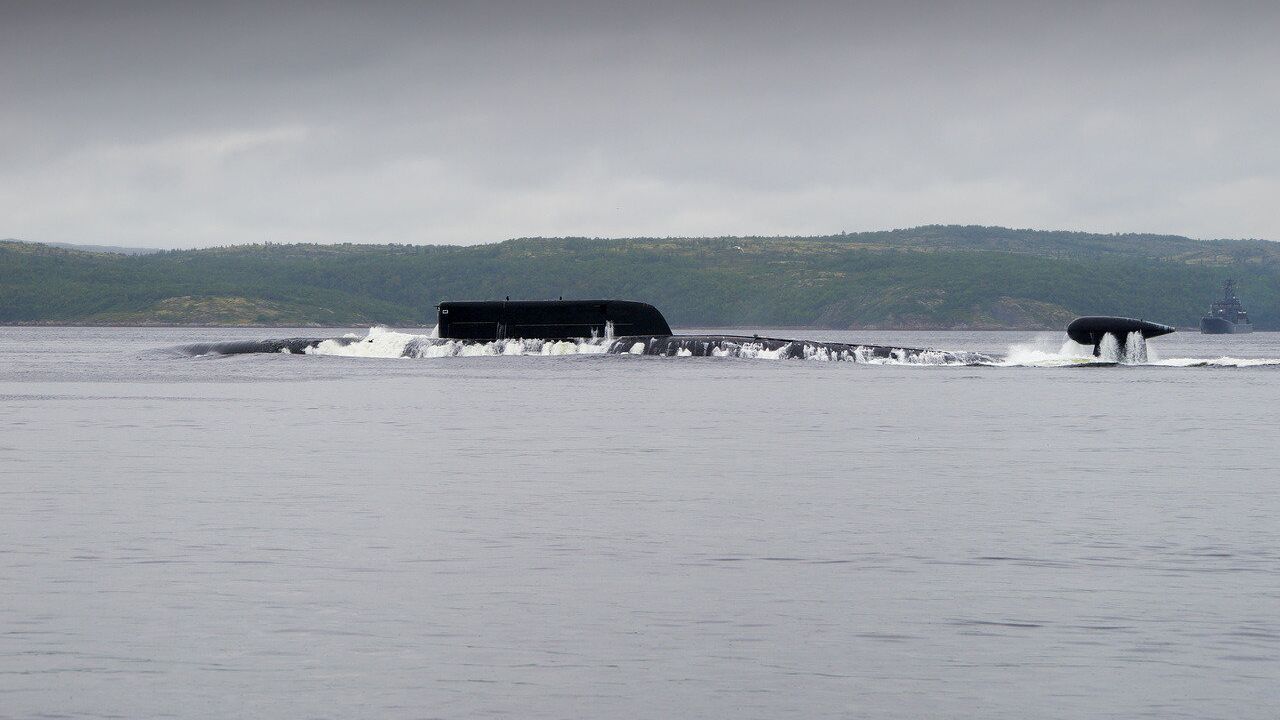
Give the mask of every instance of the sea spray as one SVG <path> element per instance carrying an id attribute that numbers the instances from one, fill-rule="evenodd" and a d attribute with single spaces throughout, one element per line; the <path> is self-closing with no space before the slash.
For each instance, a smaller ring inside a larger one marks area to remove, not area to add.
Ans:
<path id="1" fill-rule="evenodd" d="M 1122 361 L 1122 354 L 1118 338 L 1113 333 L 1106 333 L 1099 344 L 1099 351 L 1097 355 L 1098 360 L 1102 362 L 1117 363 Z"/>
<path id="2" fill-rule="evenodd" d="M 297 354 L 379 358 L 435 358 L 492 356 L 550 356 L 619 353 L 651 354 L 672 357 L 713 356 L 726 358 L 795 359 L 916 367 L 933 366 L 1058 367 L 1101 362 L 1164 367 L 1251 367 L 1280 366 L 1280 358 L 1157 358 L 1155 348 L 1138 335 L 1127 337 L 1123 349 L 1115 337 L 1105 339 L 1100 357 L 1093 357 L 1090 347 L 1068 341 L 1060 344 L 1051 336 L 1036 337 L 1032 342 L 1011 345 L 1005 357 L 996 359 L 984 354 L 848 345 L 844 346 L 798 341 L 764 343 L 761 339 L 690 337 L 677 342 L 659 343 L 657 338 L 632 343 L 628 337 L 610 342 L 604 338 L 573 340 L 511 340 L 480 342 L 437 338 L 434 332 L 414 334 L 374 326 L 363 337 L 352 332 L 337 338 L 296 338 L 249 340 L 189 344 L 170 349 L 182 356 L 195 357 L 252 354 Z"/>
<path id="3" fill-rule="evenodd" d="M 379 326 L 371 327 L 363 338 L 352 334 L 345 335 L 341 340 L 325 340 L 312 347 L 307 347 L 304 353 L 318 355 L 331 355 L 353 357 L 402 357 L 409 343 L 423 336 L 400 332 Z"/>
<path id="4" fill-rule="evenodd" d="M 1054 367 L 1095 361 L 1091 347 L 1079 344 L 1069 339 L 1063 340 L 1058 335 L 1041 334 L 1029 342 L 1010 345 L 1003 359 L 996 364 L 1003 366 L 1039 366 Z"/>
<path id="5" fill-rule="evenodd" d="M 484 342 L 438 338 L 436 328 L 427 334 L 409 334 L 381 327 L 371 328 L 366 336 L 350 335 L 339 340 L 325 340 L 305 349 L 306 354 L 354 357 L 415 358 L 421 359 L 455 357 L 512 356 L 552 356 L 608 353 L 616 341 L 612 324 L 607 324 L 602 336 L 571 340 L 509 339 Z M 967 365 L 989 363 L 991 358 L 977 354 L 895 348 L 885 357 L 877 354 L 872 347 L 853 346 L 843 349 L 795 340 L 775 347 L 749 339 L 739 342 L 728 340 L 711 345 L 703 341 L 697 352 L 691 347 L 672 347 L 669 352 L 655 351 L 652 338 L 649 342 L 637 341 L 619 351 L 632 354 L 663 354 L 680 357 L 702 354 L 716 357 L 770 360 L 795 359 L 889 365 Z"/>
<path id="6" fill-rule="evenodd" d="M 1147 349 L 1146 340 L 1140 332 L 1130 332 L 1127 337 L 1121 362 L 1128 365 L 1146 364 L 1147 360 Z"/>

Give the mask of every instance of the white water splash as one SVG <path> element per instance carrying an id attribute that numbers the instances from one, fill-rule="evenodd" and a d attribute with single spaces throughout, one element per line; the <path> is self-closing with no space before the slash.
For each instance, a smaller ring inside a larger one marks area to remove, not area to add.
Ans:
<path id="1" fill-rule="evenodd" d="M 606 326 L 603 337 L 594 337 L 577 340 L 501 340 L 485 342 L 444 339 L 438 337 L 438 327 L 426 335 L 406 333 L 382 327 L 372 327 L 364 337 L 349 334 L 338 340 L 326 340 L 306 349 L 306 354 L 351 357 L 384 358 L 426 358 L 504 356 L 551 356 L 607 353 L 614 339 L 612 324 Z M 844 350 L 799 341 L 773 349 L 760 342 L 730 342 L 719 343 L 716 347 L 704 346 L 701 353 L 716 357 L 773 360 L 794 358 L 808 360 L 888 365 L 925 366 L 973 364 L 978 356 L 966 353 L 893 349 L 889 357 L 878 357 L 873 348 L 857 346 Z M 649 349 L 644 342 L 636 342 L 623 353 L 642 355 Z M 672 356 L 685 357 L 695 354 L 690 348 L 676 348 Z"/>
<path id="2" fill-rule="evenodd" d="M 1138 332 L 1130 332 L 1125 338 L 1125 342 L 1121 344 L 1119 338 L 1110 332 L 1105 335 L 1100 345 L 1098 361 L 1129 365 L 1138 365 L 1147 363 L 1147 352 L 1145 338 Z"/>
<path id="3" fill-rule="evenodd" d="M 1144 336 L 1139 332 L 1130 332 L 1127 337 L 1121 362 L 1130 365 L 1145 364 L 1147 361 L 1147 344 Z"/>
<path id="4" fill-rule="evenodd" d="M 1280 366 L 1280 359 L 1236 358 L 1159 358 L 1152 347 L 1136 334 L 1126 339 L 1124 351 L 1113 336 L 1102 343 L 1100 357 L 1093 356 L 1092 348 L 1052 335 L 1039 336 L 1030 342 L 1011 345 L 1005 357 L 993 360 L 976 354 L 893 349 L 889 357 L 879 357 L 871 347 L 857 346 L 844 350 L 799 341 L 771 350 L 757 342 L 723 343 L 717 347 L 703 346 L 697 354 L 708 354 L 715 357 L 772 360 L 794 358 L 806 360 L 919 367 L 938 366 L 992 365 L 999 367 L 1059 367 L 1102 362 L 1130 365 L 1169 367 L 1247 367 Z M 536 340 L 462 341 L 439 338 L 436 328 L 427 334 L 406 333 L 383 327 L 374 327 L 364 336 L 350 334 L 339 340 L 328 340 L 306 349 L 306 354 L 375 358 L 430 358 L 504 356 L 557 356 L 607 353 L 613 341 L 612 328 L 607 327 L 603 337 L 555 341 Z M 638 342 L 621 352 L 643 356 L 647 349 L 644 342 Z M 672 351 L 674 357 L 688 357 L 696 353 L 682 346 Z"/>
<path id="5" fill-rule="evenodd" d="M 1030 342 L 1011 345 L 1005 357 L 995 364 L 1001 366 L 1056 367 L 1095 362 L 1100 359 L 1093 356 L 1091 347 L 1079 344 L 1069 339 L 1063 340 L 1056 336 L 1042 335 Z"/>
<path id="6" fill-rule="evenodd" d="M 399 332 L 383 327 L 372 327 L 363 338 L 349 333 L 345 338 L 354 338 L 353 342 L 340 342 L 333 340 L 327 340 L 305 350 L 307 354 L 355 357 L 399 357 L 408 343 L 423 336 Z"/>
<path id="7" fill-rule="evenodd" d="M 425 335 L 400 332 L 375 326 L 363 337 L 349 335 L 342 341 L 327 340 L 307 349 L 306 354 L 351 357 L 387 358 L 426 358 L 500 356 L 598 354 L 606 352 L 609 342 L 603 338 L 593 338 L 574 341 L 526 340 L 500 340 L 489 342 L 464 341 L 438 338 L 438 327 Z"/>
<path id="8" fill-rule="evenodd" d="M 1111 363 L 1129 365 L 1151 364 L 1152 350 L 1140 333 L 1135 332 L 1128 335 L 1123 347 L 1116 336 L 1108 333 L 1100 344 L 1098 356 L 1094 356 L 1091 347 L 1077 343 L 1069 339 L 1062 341 L 1052 336 L 1042 336 L 1030 343 L 1017 344 L 1010 346 L 1005 358 L 996 364 L 1002 366 L 1057 367 L 1091 363 Z"/>
<path id="9" fill-rule="evenodd" d="M 1097 359 L 1102 362 L 1117 363 L 1121 360 L 1121 352 L 1118 339 L 1113 333 L 1106 333 L 1099 344 Z"/>

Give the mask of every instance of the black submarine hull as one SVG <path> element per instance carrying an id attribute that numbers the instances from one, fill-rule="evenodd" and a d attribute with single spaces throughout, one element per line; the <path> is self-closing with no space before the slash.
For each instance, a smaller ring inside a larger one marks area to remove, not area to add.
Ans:
<path id="1" fill-rule="evenodd" d="M 438 307 L 438 338 L 423 342 L 487 343 L 504 340 L 581 341 L 591 338 L 607 343 L 606 353 L 677 357 L 733 356 L 738 357 L 816 358 L 871 362 L 879 360 L 937 364 L 985 364 L 997 361 L 993 356 L 972 352 L 738 335 L 674 335 L 662 314 L 648 303 L 614 300 L 559 300 L 547 301 L 442 302 Z M 1075 319 L 1066 329 L 1071 340 L 1094 347 L 1095 357 L 1104 338 L 1111 334 L 1122 347 L 1133 332 L 1150 339 L 1176 331 L 1171 326 L 1130 318 L 1107 316 L 1088 316 Z M 327 341 L 346 346 L 359 340 L 348 338 L 297 338 L 192 344 L 178 349 L 190 355 L 265 353 L 303 354 Z"/>
<path id="2" fill-rule="evenodd" d="M 337 338 L 290 338 L 198 343 L 180 346 L 178 350 L 182 353 L 195 356 L 208 355 L 273 354 L 305 354 L 309 349 L 313 349 L 323 342 L 332 342 L 342 345 L 348 345 L 358 341 L 356 338 L 341 337 Z"/>

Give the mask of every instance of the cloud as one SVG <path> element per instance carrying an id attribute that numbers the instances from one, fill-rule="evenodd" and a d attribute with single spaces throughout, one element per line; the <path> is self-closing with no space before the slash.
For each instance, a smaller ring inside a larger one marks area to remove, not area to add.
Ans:
<path id="1" fill-rule="evenodd" d="M 0 234 L 39 240 L 178 247 L 258 241 L 469 243 L 532 235 L 596 236 L 817 233 L 947 222 L 1280 238 L 1280 211 L 1266 194 L 1280 179 L 1280 148 L 1263 141 L 1280 107 L 1279 51 L 1268 35 L 1280 13 L 1269 4 L 1123 4 L 567 3 L 193 4 L 0 4 Z"/>

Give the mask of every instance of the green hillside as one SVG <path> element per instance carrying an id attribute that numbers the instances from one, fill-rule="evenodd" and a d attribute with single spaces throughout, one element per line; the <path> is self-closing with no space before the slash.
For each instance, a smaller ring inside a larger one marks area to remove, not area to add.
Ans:
<path id="1" fill-rule="evenodd" d="M 337 245 L 250 245 L 138 255 L 87 252 L 28 243 L 0 242 L 0 323 L 291 325 L 432 325 L 437 301 L 452 299 L 618 297 L 655 303 L 675 325 L 817 326 L 839 328 L 1058 328 L 1078 314 L 1122 314 L 1193 326 L 1226 277 L 1238 278 L 1240 293 L 1260 329 L 1280 329 L 1280 244 L 1257 240 L 1198 241 L 1175 236 L 1094 234 L 964 226 L 927 226 L 914 229 L 829 236 L 662 239 L 522 239 L 481 246 Z"/>

